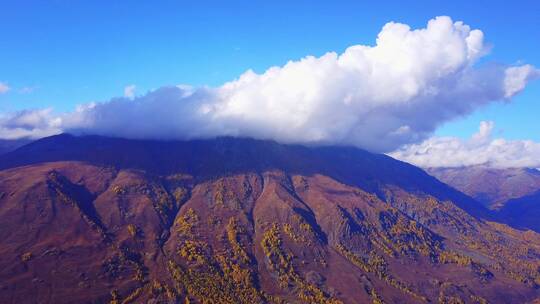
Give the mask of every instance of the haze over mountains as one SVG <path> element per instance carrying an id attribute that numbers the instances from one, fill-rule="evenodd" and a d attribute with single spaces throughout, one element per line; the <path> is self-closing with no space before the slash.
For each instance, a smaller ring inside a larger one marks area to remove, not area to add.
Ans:
<path id="1" fill-rule="evenodd" d="M 0 263 L 0 301 L 5 302 L 101 302 L 125 303 L 181 301 L 224 303 L 419 303 L 433 302 L 454 303 L 526 303 L 539 297 L 540 236 L 534 232 L 517 230 L 496 222 L 481 204 L 433 178 L 420 169 L 386 156 L 346 147 L 304 147 L 250 139 L 225 138 L 208 140 L 162 142 L 87 136 L 60 135 L 39 140 L 0 157 L 0 253 L 3 258 Z"/>

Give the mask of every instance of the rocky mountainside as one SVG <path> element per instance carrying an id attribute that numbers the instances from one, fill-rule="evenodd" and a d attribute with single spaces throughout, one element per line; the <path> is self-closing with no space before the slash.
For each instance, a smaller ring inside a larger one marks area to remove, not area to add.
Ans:
<path id="1" fill-rule="evenodd" d="M 385 156 L 345 147 L 310 147 L 283 145 L 267 141 L 227 138 L 207 140 L 165 142 L 128 140 L 91 136 L 79 137 L 60 135 L 39 140 L 0 157 L 0 303 L 528 303 L 540 298 L 540 235 L 531 231 L 522 231 L 494 222 L 485 208 L 469 197 L 445 185 L 418 168 Z"/>
<path id="2" fill-rule="evenodd" d="M 428 168 L 426 171 L 440 180 L 469 195 L 486 206 L 491 209 L 500 209 L 510 200 L 519 198 L 530 195 L 540 190 L 540 171 L 536 169 L 520 168 L 499 169 L 480 166 L 471 166 L 473 167 L 450 168 Z"/>

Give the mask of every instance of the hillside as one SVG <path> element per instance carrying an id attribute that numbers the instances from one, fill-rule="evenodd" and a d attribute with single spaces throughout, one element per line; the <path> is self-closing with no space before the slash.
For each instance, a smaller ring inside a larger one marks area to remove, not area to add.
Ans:
<path id="1" fill-rule="evenodd" d="M 530 231 L 524 232 L 492 221 L 487 210 L 472 199 L 433 178 L 420 169 L 386 156 L 346 147 L 310 147 L 283 145 L 268 141 L 227 138 L 191 141 L 141 141 L 89 136 L 58 135 L 40 140 L 0 157 L 0 270 L 0 302 L 5 303 L 189 303 L 461 303 L 528 303 L 540 297 L 540 235 Z"/>

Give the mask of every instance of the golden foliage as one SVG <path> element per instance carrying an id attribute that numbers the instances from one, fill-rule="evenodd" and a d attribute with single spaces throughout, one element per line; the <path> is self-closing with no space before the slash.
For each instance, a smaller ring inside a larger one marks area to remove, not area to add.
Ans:
<path id="1" fill-rule="evenodd" d="M 110 304 L 120 304 L 120 298 L 117 290 L 113 290 L 109 293 L 111 294 L 111 299 L 109 303 Z"/>
<path id="2" fill-rule="evenodd" d="M 126 304 L 133 303 L 142 293 L 144 288 L 140 287 L 136 289 L 129 295 L 129 296 L 122 300 L 121 304 Z"/>
<path id="3" fill-rule="evenodd" d="M 27 262 L 32 259 L 33 255 L 31 252 L 27 252 L 21 255 L 21 259 L 23 262 Z"/>
<path id="4" fill-rule="evenodd" d="M 132 224 L 128 224 L 127 227 L 127 229 L 129 233 L 131 236 L 132 237 L 136 237 L 138 234 L 138 229 L 136 225 Z"/>
<path id="5" fill-rule="evenodd" d="M 312 239 L 316 239 L 315 233 L 311 225 L 305 221 L 306 220 L 297 214 L 294 214 L 292 218 L 293 218 L 293 225 L 287 223 L 283 224 L 283 230 L 288 237 L 295 242 L 301 244 L 308 246 L 312 246 Z"/>
<path id="6" fill-rule="evenodd" d="M 378 278 L 384 281 L 391 286 L 404 292 L 420 300 L 427 301 L 425 297 L 415 292 L 408 286 L 391 275 L 388 270 L 388 265 L 382 256 L 373 251 L 370 252 L 368 258 L 361 257 L 349 250 L 342 244 L 338 244 L 336 247 L 337 251 L 358 267 L 364 271 L 376 274 Z"/>
<path id="7" fill-rule="evenodd" d="M 192 208 L 189 208 L 185 213 L 184 215 L 178 217 L 176 225 L 177 226 L 177 230 L 180 235 L 189 236 L 191 236 L 193 232 L 193 228 L 199 223 L 199 218 L 198 216 Z"/>
<path id="8" fill-rule="evenodd" d="M 180 247 L 178 251 L 179 255 L 191 262 L 197 261 L 199 264 L 203 264 L 207 261 L 206 256 L 206 252 L 208 248 L 207 244 L 201 241 L 196 241 L 186 240 Z"/>
<path id="9" fill-rule="evenodd" d="M 126 189 L 118 185 L 115 185 L 112 187 L 112 191 L 117 195 L 122 195 L 126 193 L 127 192 Z"/>
<path id="10" fill-rule="evenodd" d="M 227 236 L 230 243 L 233 249 L 234 254 L 237 259 L 246 264 L 250 262 L 250 260 L 247 254 L 238 240 L 238 234 L 242 231 L 237 221 L 234 217 L 231 217 L 228 224 L 226 228 L 227 232 Z"/>
<path id="11" fill-rule="evenodd" d="M 279 285 L 283 288 L 291 285 L 296 287 L 297 297 L 302 301 L 308 303 L 335 304 L 343 302 L 328 295 L 318 287 L 303 280 L 296 271 L 292 262 L 292 255 L 284 252 L 282 248 L 282 242 L 278 226 L 275 222 L 271 227 L 264 232 L 263 237 L 261 241 L 261 245 L 266 256 L 270 270 L 277 273 Z"/>

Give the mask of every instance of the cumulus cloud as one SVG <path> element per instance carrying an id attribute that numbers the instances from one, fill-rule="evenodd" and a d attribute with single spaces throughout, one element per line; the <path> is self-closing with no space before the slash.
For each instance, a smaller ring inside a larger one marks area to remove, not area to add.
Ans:
<path id="1" fill-rule="evenodd" d="M 130 85 L 129 85 L 124 88 L 124 97 L 130 98 L 134 98 L 135 96 L 136 85 L 132 85 L 134 84 Z"/>
<path id="2" fill-rule="evenodd" d="M 35 139 L 60 133 L 62 132 L 61 126 L 62 122 L 61 118 L 54 115 L 52 109 L 48 108 L 49 109 L 33 110 L 27 110 L 18 112 L 8 116 L 0 116 L 0 138 L 5 139 L 11 139 L 28 138 Z"/>
<path id="3" fill-rule="evenodd" d="M 6 83 L 0 82 L 0 94 L 8 93 L 7 92 L 11 89 L 10 88 Z"/>
<path id="4" fill-rule="evenodd" d="M 494 123 L 490 121 L 481 121 L 478 132 L 472 135 L 471 139 L 465 140 L 453 137 L 433 137 L 419 144 L 408 145 L 388 155 L 414 164 L 424 168 L 439 167 L 457 167 L 479 165 L 497 168 L 520 168 L 527 167 L 531 168 L 540 167 L 540 142 L 536 142 L 529 140 L 507 140 L 500 138 L 493 138 L 492 131 L 494 128 Z"/>
<path id="5" fill-rule="evenodd" d="M 438 17 L 429 21 L 425 28 L 411 29 L 408 25 L 392 22 L 385 25 L 378 35 L 374 46 L 353 45 L 340 54 L 329 52 L 320 57 L 310 56 L 270 68 L 261 75 L 249 70 L 236 79 L 218 87 L 192 88 L 188 86 L 164 87 L 138 97 L 131 94 L 105 102 L 84 106 L 73 112 L 58 115 L 62 129 L 70 132 L 138 138 L 181 139 L 221 136 L 243 136 L 298 143 L 353 145 L 377 152 L 389 152 L 405 144 L 416 143 L 428 138 L 439 125 L 456 117 L 466 115 L 484 105 L 494 101 L 509 100 L 526 86 L 527 82 L 539 75 L 538 70 L 530 65 L 510 66 L 491 64 L 477 66 L 476 62 L 488 53 L 483 33 L 449 17 Z"/>

